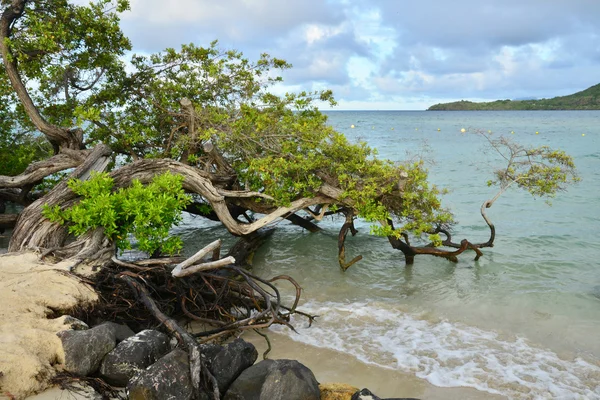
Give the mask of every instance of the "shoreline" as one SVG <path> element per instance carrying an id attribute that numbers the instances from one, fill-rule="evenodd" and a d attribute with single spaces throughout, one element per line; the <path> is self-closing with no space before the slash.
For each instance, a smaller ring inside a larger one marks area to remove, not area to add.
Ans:
<path id="1" fill-rule="evenodd" d="M 66 397 L 80 399 L 92 398 L 92 394 L 88 395 L 64 391 L 46 384 L 56 364 L 61 362 L 64 357 L 55 333 L 67 327 L 63 325 L 63 318 L 47 319 L 50 310 L 73 307 L 76 303 L 91 302 L 93 295 L 90 287 L 63 272 L 68 266 L 57 264 L 46 264 L 38 260 L 38 255 L 33 253 L 13 253 L 0 255 L 0 328 L 1 358 L 9 361 L 0 365 L 6 373 L 2 380 L 5 387 L 0 395 L 0 399 L 11 399 L 5 393 L 12 389 L 14 397 L 35 400 L 52 400 Z M 453 399 L 467 399 L 476 400 L 505 398 L 469 388 L 440 388 L 412 375 L 365 364 L 348 354 L 319 348 L 296 342 L 282 334 L 269 332 L 272 349 L 269 358 L 295 359 L 311 369 L 320 383 L 343 383 L 362 388 L 366 387 L 379 396 L 384 397 L 400 396 L 421 398 L 430 400 Z M 266 341 L 256 333 L 246 334 L 242 337 L 256 346 L 260 360 L 267 347 Z M 15 379 L 14 365 L 19 365 L 19 381 L 17 387 L 13 381 L 7 385 L 8 379 Z M 30 359 L 36 362 L 25 365 L 24 360 Z M 17 335 L 9 333 L 15 331 L 21 332 Z"/>
<path id="2" fill-rule="evenodd" d="M 506 397 L 466 387 L 439 387 L 431 384 L 425 380 L 408 373 L 384 368 L 374 365 L 365 364 L 351 355 L 327 349 L 320 348 L 297 342 L 284 335 L 273 332 L 267 332 L 272 348 L 267 358 L 295 359 L 311 369 L 320 383 L 344 383 L 360 388 L 367 388 L 380 397 L 414 397 L 426 400 L 494 400 L 506 399 Z M 242 335 L 242 339 L 254 344 L 258 351 L 260 360 L 267 347 L 265 339 L 254 332 L 247 332 Z"/>

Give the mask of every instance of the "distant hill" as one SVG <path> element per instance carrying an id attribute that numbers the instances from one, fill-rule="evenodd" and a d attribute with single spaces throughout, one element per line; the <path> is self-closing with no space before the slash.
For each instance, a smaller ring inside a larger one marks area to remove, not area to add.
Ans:
<path id="1" fill-rule="evenodd" d="M 462 100 L 456 102 L 435 104 L 427 109 L 431 111 L 435 110 L 446 111 L 477 110 L 600 110 L 600 83 L 587 89 L 567 96 L 555 97 L 550 99 L 528 100 L 499 100 L 492 102 L 482 102 L 480 103 Z"/>

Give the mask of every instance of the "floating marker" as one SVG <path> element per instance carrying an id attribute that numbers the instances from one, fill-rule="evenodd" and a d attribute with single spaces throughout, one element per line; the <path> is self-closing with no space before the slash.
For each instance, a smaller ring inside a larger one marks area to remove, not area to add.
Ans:
<path id="1" fill-rule="evenodd" d="M 440 131 L 442 129 L 438 128 L 437 131 Z"/>
<path id="2" fill-rule="evenodd" d="M 511 134 L 514 134 L 514 131 L 511 131 Z"/>
<path id="3" fill-rule="evenodd" d="M 582 134 L 582 136 L 585 136 L 585 134 Z"/>
<path id="4" fill-rule="evenodd" d="M 372 130 L 374 130 L 374 126 L 372 126 Z"/>
<path id="5" fill-rule="evenodd" d="M 392 127 L 391 130 L 394 130 L 394 127 Z"/>
<path id="6" fill-rule="evenodd" d="M 488 130 L 488 133 L 492 133 L 492 131 L 490 130 Z"/>
<path id="7" fill-rule="evenodd" d="M 461 133 L 465 133 L 466 131 L 465 127 L 464 129 L 463 127 L 461 130 Z"/>
<path id="8" fill-rule="evenodd" d="M 351 128 L 355 128 L 355 125 L 353 124 L 352 123 Z"/>
<path id="9" fill-rule="evenodd" d="M 540 133 L 537 131 L 534 133 L 537 135 Z"/>

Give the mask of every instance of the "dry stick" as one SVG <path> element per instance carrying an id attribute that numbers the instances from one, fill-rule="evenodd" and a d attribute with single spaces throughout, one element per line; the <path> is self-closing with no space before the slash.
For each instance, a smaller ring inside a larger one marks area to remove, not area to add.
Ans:
<path id="1" fill-rule="evenodd" d="M 191 275 L 197 272 L 199 272 L 211 270 L 226 266 L 226 265 L 235 264 L 235 258 L 231 256 L 218 260 L 190 266 L 182 270 L 172 270 L 172 277 L 180 278 Z"/>
<path id="2" fill-rule="evenodd" d="M 179 264 L 173 269 L 172 274 L 173 276 L 177 276 L 182 271 L 195 263 L 199 261 L 211 252 L 215 251 L 216 249 L 220 248 L 222 241 L 219 239 L 209 244 L 200 250 L 192 256 Z"/>
<path id="3" fill-rule="evenodd" d="M 139 299 L 144 305 L 155 317 L 160 322 L 169 330 L 188 351 L 189 357 L 191 379 L 195 394 L 199 394 L 200 386 L 200 377 L 203 373 L 211 382 L 213 390 L 213 396 L 214 400 L 220 400 L 220 395 L 217 382 L 215 378 L 203 364 L 200 351 L 199 345 L 192 335 L 191 335 L 174 320 L 163 313 L 150 296 L 146 288 L 134 279 L 121 273 L 118 277 L 126 282 L 134 291 Z"/>

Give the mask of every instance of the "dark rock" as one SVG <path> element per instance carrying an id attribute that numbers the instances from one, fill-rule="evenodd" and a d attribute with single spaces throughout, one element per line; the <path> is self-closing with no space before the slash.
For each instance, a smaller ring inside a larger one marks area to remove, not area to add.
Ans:
<path id="1" fill-rule="evenodd" d="M 202 352 L 208 369 L 217 380 L 220 393 L 225 393 L 234 380 L 246 369 L 254 364 L 258 356 L 257 349 L 251 344 L 241 339 L 237 339 L 225 346 L 209 345 L 203 347 Z"/>
<path id="2" fill-rule="evenodd" d="M 175 349 L 160 359 L 145 370 L 132 378 L 127 386 L 128 395 L 130 400 L 188 400 L 193 398 L 193 391 L 190 376 L 188 354 L 184 351 L 179 349 Z"/>
<path id="3" fill-rule="evenodd" d="M 388 398 L 382 399 L 379 397 L 375 395 L 369 390 L 365 388 L 361 390 L 353 394 L 353 395 L 350 400 L 418 400 L 420 399 L 410 398 Z"/>
<path id="4" fill-rule="evenodd" d="M 103 358 L 100 368 L 100 375 L 109 383 L 114 386 L 126 386 L 128 381 L 137 373 L 154 363 L 158 359 L 170 351 L 169 337 L 165 334 L 155 330 L 145 330 L 135 335 L 128 338 L 121 342 L 110 352 Z"/>
<path id="5" fill-rule="evenodd" d="M 263 360 L 243 372 L 232 384 L 223 399 L 226 400 L 320 400 L 320 393 L 318 383 L 310 370 L 296 360 Z"/>
<path id="6" fill-rule="evenodd" d="M 107 326 L 101 325 L 88 330 L 70 330 L 62 331 L 57 334 L 61 339 L 65 355 L 65 370 L 69 372 L 83 376 L 86 376 L 96 371 L 105 355 L 115 348 L 116 342 L 115 335 L 112 329 Z"/>
<path id="7" fill-rule="evenodd" d="M 130 337 L 135 335 L 135 332 L 128 327 L 127 325 L 114 323 L 114 322 L 107 321 L 99 325 L 106 325 L 110 327 L 114 332 L 117 342 L 120 342 Z"/>

